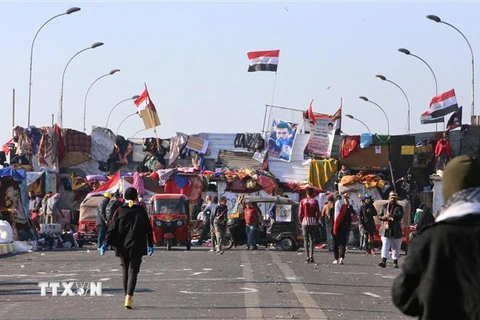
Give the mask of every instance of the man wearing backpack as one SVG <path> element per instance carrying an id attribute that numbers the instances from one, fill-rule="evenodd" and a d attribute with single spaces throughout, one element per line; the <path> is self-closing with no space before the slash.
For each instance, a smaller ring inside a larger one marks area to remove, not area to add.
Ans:
<path id="1" fill-rule="evenodd" d="M 118 193 L 113 193 L 111 196 L 110 200 L 107 205 L 106 209 L 106 213 L 107 223 L 108 223 L 112 220 L 115 213 L 117 209 L 121 207 L 122 203 L 118 200 L 119 196 Z"/>

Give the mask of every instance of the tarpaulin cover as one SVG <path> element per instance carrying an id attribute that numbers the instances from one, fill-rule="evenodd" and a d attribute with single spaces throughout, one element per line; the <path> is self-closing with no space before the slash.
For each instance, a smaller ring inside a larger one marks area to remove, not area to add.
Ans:
<path id="1" fill-rule="evenodd" d="M 101 127 L 97 127 L 93 126 L 91 134 L 92 143 L 91 146 L 91 154 L 92 158 L 98 161 L 106 161 L 110 155 L 113 151 L 115 146 L 116 137 L 110 129 Z"/>
<path id="2" fill-rule="evenodd" d="M 34 183 L 40 178 L 41 178 L 44 172 L 27 172 L 26 175 L 27 182 L 27 186 L 29 186 Z"/>
<path id="3" fill-rule="evenodd" d="M 22 181 L 26 179 L 26 171 L 21 169 L 19 170 L 14 169 L 11 167 L 6 167 L 8 168 L 4 168 L 0 169 L 0 177 L 11 177 L 15 180 L 18 181 Z"/>

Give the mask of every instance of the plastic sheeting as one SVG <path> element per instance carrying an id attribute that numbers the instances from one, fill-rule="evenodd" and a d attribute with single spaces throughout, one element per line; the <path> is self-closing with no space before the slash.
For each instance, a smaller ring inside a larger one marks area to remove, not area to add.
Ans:
<path id="1" fill-rule="evenodd" d="M 8 167 L 0 169 L 0 177 L 11 177 L 15 180 L 17 181 L 21 181 L 26 180 L 26 171 L 22 169 L 20 170 L 13 169 L 12 167 Z"/>
<path id="2" fill-rule="evenodd" d="M 92 143 L 91 148 L 91 154 L 92 158 L 98 161 L 107 161 L 110 155 L 114 150 L 116 138 L 115 134 L 111 130 L 107 128 L 93 126 L 91 134 Z"/>
<path id="3" fill-rule="evenodd" d="M 34 183 L 39 179 L 40 179 L 44 172 L 27 172 L 26 174 L 27 186 L 29 186 Z"/>

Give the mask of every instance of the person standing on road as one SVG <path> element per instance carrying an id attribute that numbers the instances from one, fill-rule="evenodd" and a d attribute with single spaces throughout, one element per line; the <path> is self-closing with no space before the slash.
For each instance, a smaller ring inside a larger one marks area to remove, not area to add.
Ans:
<path id="1" fill-rule="evenodd" d="M 335 259 L 332 264 L 338 264 L 343 265 L 345 256 L 346 246 L 350 232 L 351 218 L 350 204 L 348 196 L 345 193 L 343 196 L 339 196 L 335 204 L 334 219 L 333 233 L 334 243 L 334 255 Z"/>
<path id="2" fill-rule="evenodd" d="M 396 192 L 392 191 L 389 195 L 389 202 L 383 206 L 378 218 L 382 223 L 380 230 L 380 232 L 382 243 L 381 256 L 382 260 L 378 265 L 384 269 L 386 266 L 386 262 L 391 248 L 394 265 L 394 268 L 398 268 L 398 259 L 399 261 L 403 233 L 402 231 L 401 222 L 404 214 L 403 207 L 397 203 L 398 195 Z"/>
<path id="3" fill-rule="evenodd" d="M 111 193 L 109 192 L 105 192 L 103 196 L 104 197 L 97 207 L 96 215 L 97 219 L 98 237 L 98 248 L 100 249 L 104 243 L 105 237 L 106 237 L 108 221 L 106 213 L 106 209 L 110 201 L 111 197 Z"/>
<path id="4" fill-rule="evenodd" d="M 58 221 L 58 217 L 61 216 L 63 217 L 63 213 L 61 212 L 59 203 L 60 199 L 60 195 L 61 194 L 57 193 L 52 196 L 52 197 L 48 198 L 47 202 L 46 213 L 47 213 L 46 218 L 46 223 L 48 224 L 52 224 L 57 222 Z"/>
<path id="5" fill-rule="evenodd" d="M 332 233 L 333 229 L 334 213 L 334 205 L 335 203 L 333 194 L 329 194 L 327 198 L 327 202 L 322 209 L 322 210 L 321 214 L 325 222 L 326 233 L 327 243 L 329 251 L 333 251 L 334 248 L 333 243 L 333 238 Z"/>
<path id="6" fill-rule="evenodd" d="M 120 258 L 123 272 L 123 285 L 125 296 L 125 309 L 132 309 L 134 292 L 137 282 L 137 278 L 142 260 L 142 256 L 147 255 L 151 256 L 154 253 L 152 228 L 146 210 L 138 202 L 138 196 L 136 188 L 130 187 L 124 193 L 125 201 L 113 218 L 108 231 L 106 239 L 106 244 L 102 244 L 101 255 L 104 255 L 107 245 L 114 246 L 115 250 L 116 256 Z"/>
<path id="7" fill-rule="evenodd" d="M 213 224 L 217 244 L 216 247 L 216 252 L 220 254 L 224 253 L 223 247 L 223 243 L 226 233 L 228 214 L 228 209 L 226 205 L 226 197 L 222 196 L 219 200 L 219 204 L 216 207 L 214 212 L 211 217 Z"/>
<path id="8" fill-rule="evenodd" d="M 256 233 L 258 228 L 259 222 L 259 216 L 260 214 L 257 208 L 255 208 L 251 202 L 247 202 L 244 211 L 244 215 L 246 224 L 247 242 L 247 250 L 257 250 L 258 248 L 256 241 Z"/>
<path id="9" fill-rule="evenodd" d="M 313 255 L 314 251 L 315 243 L 315 231 L 318 226 L 320 217 L 320 212 L 319 205 L 318 201 L 314 197 L 314 192 L 313 188 L 307 188 L 306 193 L 307 197 L 301 200 L 299 208 L 298 219 L 301 224 L 302 228 L 302 233 L 304 240 L 304 246 L 306 254 L 306 263 L 313 263 L 314 261 Z"/>
<path id="10" fill-rule="evenodd" d="M 445 202 L 444 209 L 438 215 L 434 224 L 425 228 L 412 240 L 400 274 L 394 281 L 392 291 L 393 304 L 404 314 L 416 317 L 421 320 L 439 319 L 476 320 L 480 319 L 480 249 L 480 160 L 475 157 L 464 156 L 454 157 L 447 165 L 443 173 L 443 198 Z"/>
<path id="11" fill-rule="evenodd" d="M 374 218 L 374 216 L 377 216 L 377 212 L 372 202 L 372 198 L 370 194 L 366 193 L 364 196 L 364 201 L 362 205 L 359 210 L 359 228 L 363 229 L 365 237 L 364 243 L 365 247 L 366 253 L 374 255 L 375 253 L 374 248 L 375 250 L 374 243 L 374 236 L 376 229 Z"/>
<path id="12" fill-rule="evenodd" d="M 213 217 L 213 215 L 218 205 L 218 198 L 216 195 L 213 199 L 213 202 L 211 203 L 210 210 L 211 214 L 210 215 L 210 229 L 211 249 L 208 251 L 212 252 L 216 252 L 217 242 L 215 227 Z"/>

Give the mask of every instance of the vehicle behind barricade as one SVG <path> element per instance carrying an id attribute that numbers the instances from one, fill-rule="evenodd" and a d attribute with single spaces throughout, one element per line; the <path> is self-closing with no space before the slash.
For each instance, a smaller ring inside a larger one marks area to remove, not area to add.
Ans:
<path id="1" fill-rule="evenodd" d="M 100 203 L 104 198 L 103 195 L 94 195 L 83 200 L 80 205 L 79 222 L 78 236 L 77 243 L 80 248 L 85 244 L 94 243 L 98 242 L 98 229 L 96 225 L 97 218 L 97 208 Z"/>

